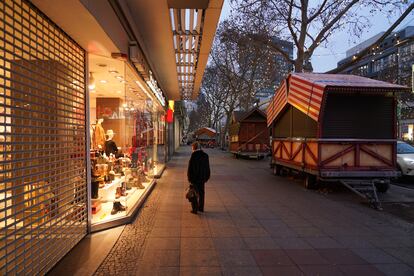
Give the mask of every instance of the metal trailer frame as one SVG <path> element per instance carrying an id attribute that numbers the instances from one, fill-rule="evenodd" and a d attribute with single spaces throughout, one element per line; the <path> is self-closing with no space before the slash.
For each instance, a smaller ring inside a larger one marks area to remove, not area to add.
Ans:
<path id="1" fill-rule="evenodd" d="M 263 159 L 268 155 L 268 152 L 258 152 L 260 151 L 254 152 L 249 152 L 235 151 L 231 151 L 231 152 L 237 159 L 241 157 L 243 158 L 252 159 L 262 160 Z"/>
<path id="2" fill-rule="evenodd" d="M 395 148 L 396 140 L 387 140 L 329 139 L 277 139 L 272 139 L 272 158 L 271 165 L 274 170 L 274 174 L 279 175 L 281 167 L 286 167 L 306 174 L 305 184 L 307 188 L 312 188 L 317 180 L 328 182 L 339 182 L 356 194 L 368 200 L 376 209 L 382 209 L 377 194 L 377 186 L 381 185 L 387 189 L 391 178 L 399 177 L 399 173 L 394 169 L 396 163 Z M 327 144 L 344 146 L 345 149 L 325 158 L 321 157 L 322 146 Z M 342 166 L 335 167 L 328 165 L 338 159 L 350 154 L 354 155 L 354 167 Z M 361 157 L 362 153 L 379 162 L 389 164 L 382 167 L 373 168 L 361 166 Z M 382 147 L 387 146 L 391 153 L 391 159 L 388 160 L 381 155 L 367 147 L 367 145 L 378 145 Z M 284 144 L 286 143 L 290 144 L 290 149 Z M 314 153 L 315 147 L 317 147 L 317 154 Z M 310 143 L 313 147 L 313 152 L 309 145 Z M 293 146 L 295 142 L 300 145 Z M 278 146 L 274 147 L 277 142 Z"/>

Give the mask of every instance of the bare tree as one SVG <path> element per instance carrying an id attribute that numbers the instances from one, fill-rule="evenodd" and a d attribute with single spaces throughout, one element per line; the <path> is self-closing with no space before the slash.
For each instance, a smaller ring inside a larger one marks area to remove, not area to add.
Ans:
<path id="1" fill-rule="evenodd" d="M 267 45 L 275 51 L 283 55 L 287 61 L 293 64 L 296 72 L 301 72 L 307 70 L 312 70 L 310 60 L 314 52 L 320 45 L 328 42 L 330 37 L 336 32 L 340 30 L 347 30 L 351 37 L 359 37 L 370 25 L 370 18 L 377 15 L 388 17 L 395 12 L 401 13 L 407 6 L 408 0 L 322 0 L 318 1 L 300 0 L 232 0 L 240 17 L 249 18 L 249 27 L 241 23 L 242 19 L 235 22 L 240 22 L 239 28 L 245 31 L 246 35 L 258 43 Z M 285 39 L 291 39 L 295 45 L 296 51 L 296 58 L 294 59 L 288 56 L 278 44 L 272 41 L 272 36 L 278 36 Z M 263 26 L 268 32 L 253 33 L 250 26 Z"/>
<path id="2" fill-rule="evenodd" d="M 206 127 L 210 126 L 211 122 L 211 107 L 204 94 L 200 94 L 197 100 L 197 111 L 191 111 L 189 115 L 189 125 L 188 132 L 192 132 L 198 130 L 199 128 Z"/>
<path id="3" fill-rule="evenodd" d="M 188 131 L 187 135 L 195 131 L 200 128 L 200 117 L 198 113 L 194 110 L 192 110 L 189 114 L 189 124 Z"/>
<path id="4" fill-rule="evenodd" d="M 210 119 L 209 127 L 219 131 L 219 121 L 223 118 L 224 114 L 224 108 L 225 102 L 223 101 L 226 92 L 223 88 L 223 82 L 221 81 L 220 77 L 217 73 L 218 70 L 214 66 L 208 65 L 205 71 L 201 88 L 201 92 L 209 104 L 211 113 L 209 115 L 209 121 Z"/>
<path id="5" fill-rule="evenodd" d="M 211 60 L 211 73 L 214 77 L 208 74 L 203 83 L 202 91 L 208 93 L 207 98 L 211 98 L 213 102 L 217 105 L 226 121 L 224 125 L 224 131 L 221 131 L 222 136 L 220 141 L 224 141 L 224 136 L 228 129 L 230 122 L 232 112 L 238 108 L 245 110 L 249 109 L 254 105 L 256 94 L 261 89 L 271 87 L 274 85 L 273 79 L 275 74 L 276 66 L 274 57 L 274 53 L 268 46 L 255 43 L 240 33 L 234 24 L 234 20 L 226 20 L 220 24 L 216 36 L 210 56 Z M 211 88 L 220 90 L 219 92 L 211 91 Z M 217 83 L 215 84 L 208 83 L 212 81 Z"/>

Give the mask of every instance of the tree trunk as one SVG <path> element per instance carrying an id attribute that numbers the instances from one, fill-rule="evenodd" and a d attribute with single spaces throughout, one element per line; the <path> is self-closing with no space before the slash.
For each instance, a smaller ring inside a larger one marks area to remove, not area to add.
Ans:
<path id="1" fill-rule="evenodd" d="M 304 53 L 303 50 L 299 49 L 297 51 L 297 57 L 295 61 L 294 68 L 295 66 L 295 72 L 303 72 L 304 57 Z"/>
<path id="2" fill-rule="evenodd" d="M 233 111 L 234 110 L 229 110 L 229 111 L 226 115 L 226 120 L 224 129 L 221 134 L 221 148 L 225 148 L 226 139 L 225 139 L 227 131 L 228 131 L 230 123 L 231 115 Z"/>

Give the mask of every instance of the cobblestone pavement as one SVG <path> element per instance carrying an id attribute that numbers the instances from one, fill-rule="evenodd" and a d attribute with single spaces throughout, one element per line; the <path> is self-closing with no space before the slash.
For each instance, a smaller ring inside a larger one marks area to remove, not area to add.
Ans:
<path id="1" fill-rule="evenodd" d="M 283 275 L 414 275 L 414 225 L 387 213 L 374 210 L 358 202 L 358 198 L 351 196 L 353 200 L 346 200 L 319 192 L 306 190 L 295 180 L 273 176 L 266 161 L 236 160 L 226 153 L 215 150 L 208 150 L 212 169 L 212 178 L 206 185 L 206 212 L 196 215 L 190 213 L 190 204 L 184 197 L 186 186 L 186 167 L 190 152 L 187 146 L 169 163 L 167 169 L 134 222 L 126 227 L 115 246 L 97 271 L 97 275 Z"/>

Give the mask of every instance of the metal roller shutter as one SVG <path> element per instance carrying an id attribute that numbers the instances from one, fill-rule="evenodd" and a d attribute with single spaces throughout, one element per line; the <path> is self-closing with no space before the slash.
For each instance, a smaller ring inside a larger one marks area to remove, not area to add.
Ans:
<path id="1" fill-rule="evenodd" d="M 0 275 L 35 275 L 44 274 L 87 234 L 86 156 L 85 99 L 85 52 L 51 21 L 37 9 L 28 2 L 23 0 L 0 1 L 0 181 Z"/>
<path id="2" fill-rule="evenodd" d="M 394 139 L 394 130 L 393 125 L 394 117 L 393 98 L 381 95 L 341 94 L 328 94 L 324 112 L 322 131 L 322 138 L 344 138 L 367 139 Z"/>

